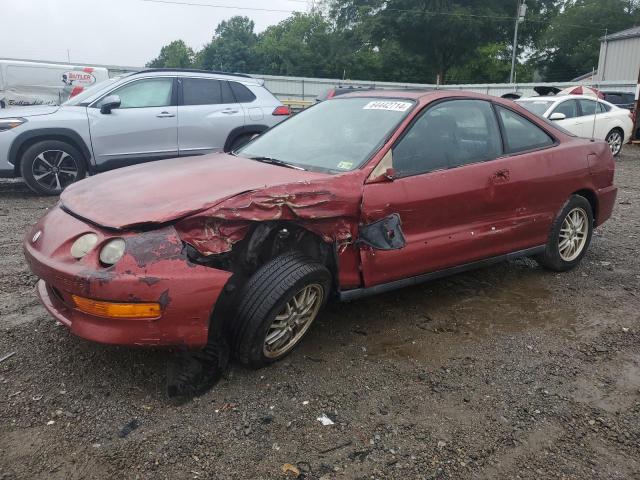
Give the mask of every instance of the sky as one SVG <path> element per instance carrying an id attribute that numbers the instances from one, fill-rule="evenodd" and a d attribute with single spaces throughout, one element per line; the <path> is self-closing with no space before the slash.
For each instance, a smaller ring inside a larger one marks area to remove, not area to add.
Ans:
<path id="1" fill-rule="evenodd" d="M 197 50 L 209 42 L 218 23 L 235 15 L 246 15 L 254 21 L 258 32 L 288 17 L 292 11 L 307 11 L 308 3 L 304 0 L 157 0 L 153 2 L 142 0 L 0 0 L 2 19 L 0 23 L 0 58 L 16 58 L 67 62 L 67 49 L 72 63 L 80 65 L 102 64 L 128 66 L 142 66 L 159 54 L 161 47 L 177 39 L 183 39 L 188 45 Z M 157 3 L 163 1 L 172 1 L 197 5 L 178 5 L 171 3 Z M 217 8 L 202 6 L 215 4 Z"/>

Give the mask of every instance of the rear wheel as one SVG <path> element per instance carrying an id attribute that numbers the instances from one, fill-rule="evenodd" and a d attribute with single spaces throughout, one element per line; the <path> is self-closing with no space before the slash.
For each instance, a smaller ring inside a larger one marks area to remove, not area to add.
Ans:
<path id="1" fill-rule="evenodd" d="M 609 146 L 613 155 L 616 156 L 621 152 L 624 139 L 624 134 L 620 129 L 616 128 L 608 133 L 605 139 Z"/>
<path id="2" fill-rule="evenodd" d="M 572 195 L 565 205 L 552 226 L 545 252 L 535 259 L 546 268 L 556 271 L 565 271 L 575 267 L 586 253 L 592 236 L 593 226 L 593 212 L 589 201 L 578 195 Z"/>
<path id="3" fill-rule="evenodd" d="M 85 177 L 86 173 L 85 158 L 76 148 L 67 142 L 55 140 L 45 140 L 35 143 L 26 149 L 20 161 L 21 171 L 22 176 L 28 186 L 36 193 L 46 195 L 58 195 L 69 185 Z"/>
<path id="4" fill-rule="evenodd" d="M 229 151 L 233 152 L 243 146 L 250 141 L 253 137 L 257 135 L 256 133 L 253 133 L 249 134 L 245 134 L 241 135 L 234 140 L 231 145 Z"/>
<path id="5" fill-rule="evenodd" d="M 261 367 L 278 360 L 290 353 L 308 331 L 327 300 L 331 283 L 331 275 L 325 266 L 300 254 L 294 253 L 276 257 L 258 270 L 247 283 L 241 295 L 236 317 L 230 327 L 235 356 L 241 362 L 256 368 Z"/>

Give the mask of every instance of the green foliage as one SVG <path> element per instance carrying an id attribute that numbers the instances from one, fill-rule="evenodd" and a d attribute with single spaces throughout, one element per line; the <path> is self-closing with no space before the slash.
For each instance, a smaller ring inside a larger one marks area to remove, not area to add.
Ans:
<path id="1" fill-rule="evenodd" d="M 509 81 L 511 62 L 511 49 L 504 44 L 490 43 L 478 47 L 471 59 L 464 64 L 460 66 L 453 67 L 449 73 L 449 81 L 452 83 L 500 83 Z M 517 70 L 518 74 L 516 80 L 521 83 L 532 81 L 534 67 L 530 64 L 519 63 Z"/>
<path id="2" fill-rule="evenodd" d="M 630 27 L 640 22 L 640 10 L 638 2 L 626 0 L 575 0 L 566 2 L 564 12 L 552 19 L 540 42 L 536 60 L 546 78 L 550 81 L 557 81 L 573 78 L 597 68 L 600 45 L 600 38 L 604 36 L 606 31 L 610 34 Z"/>
<path id="3" fill-rule="evenodd" d="M 295 13 L 290 17 L 276 25 L 269 27 L 260 36 L 256 51 L 262 63 L 262 72 L 266 74 L 285 75 L 318 76 L 329 73 L 336 74 L 329 67 L 331 51 L 335 42 L 327 20 L 319 13 L 315 12 L 310 14 Z"/>
<path id="4" fill-rule="evenodd" d="M 154 68 L 192 68 L 194 65 L 194 51 L 181 40 L 176 40 L 167 45 L 162 48 L 159 56 L 147 64 L 147 67 Z"/>
<path id="5" fill-rule="evenodd" d="M 254 50 L 258 39 L 254 31 L 254 22 L 247 17 L 236 16 L 226 21 L 222 21 L 216 28 L 212 40 L 198 55 L 198 61 L 200 68 L 233 72 L 249 72 L 260 66 L 256 61 Z"/>
<path id="6" fill-rule="evenodd" d="M 247 17 L 235 16 L 217 25 L 211 41 L 197 55 L 180 40 L 163 47 L 159 56 L 147 65 L 161 67 L 197 67 L 223 71 L 298 76 L 432 83 L 438 78 L 444 83 L 508 82 L 511 65 L 512 43 L 517 0 L 329 0 L 325 0 L 322 8 L 306 13 L 296 13 L 258 34 L 254 31 L 254 22 Z M 525 22 L 520 23 L 516 74 L 519 82 L 530 81 L 534 78 L 551 81 L 565 81 L 589 71 L 597 65 L 600 39 L 606 28 L 611 34 L 640 22 L 639 0 L 528 0 Z"/>

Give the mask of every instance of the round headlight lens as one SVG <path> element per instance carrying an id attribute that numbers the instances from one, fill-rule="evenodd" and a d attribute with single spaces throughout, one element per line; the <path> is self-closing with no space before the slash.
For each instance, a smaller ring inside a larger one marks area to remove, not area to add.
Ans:
<path id="1" fill-rule="evenodd" d="M 96 244 L 98 240 L 98 236 L 92 233 L 88 233 L 83 235 L 76 240 L 72 245 L 70 251 L 72 256 L 78 260 L 84 257 Z"/>
<path id="2" fill-rule="evenodd" d="M 112 265 L 118 262 L 122 257 L 124 253 L 125 249 L 125 243 L 124 239 L 116 238 L 106 243 L 102 248 L 99 255 L 100 261 L 104 264 L 108 265 Z"/>

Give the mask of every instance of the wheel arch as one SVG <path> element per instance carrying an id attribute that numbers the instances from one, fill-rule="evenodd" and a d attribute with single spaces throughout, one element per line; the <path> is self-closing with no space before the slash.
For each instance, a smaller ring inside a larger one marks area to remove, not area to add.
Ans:
<path id="1" fill-rule="evenodd" d="M 40 141 L 51 140 L 63 141 L 69 143 L 80 151 L 83 155 L 87 169 L 91 169 L 90 160 L 92 156 L 89 148 L 79 134 L 71 129 L 61 128 L 47 128 L 41 129 L 31 130 L 21 133 L 13 142 L 10 148 L 8 157 L 10 162 L 14 165 L 14 172 L 15 176 L 21 176 L 20 166 L 21 162 L 20 160 L 27 148 Z"/>
<path id="2" fill-rule="evenodd" d="M 594 227 L 597 226 L 598 212 L 599 214 L 598 207 L 599 207 L 598 203 L 598 199 L 596 194 L 593 190 L 587 189 L 582 189 L 572 193 L 572 195 L 576 195 L 584 197 L 589 203 L 591 207 L 593 215 Z"/>
<path id="3" fill-rule="evenodd" d="M 228 320 L 234 318 L 233 309 L 237 302 L 243 286 L 250 277 L 263 265 L 280 255 L 297 251 L 327 267 L 331 275 L 331 289 L 330 296 L 335 297 L 338 293 L 339 266 L 337 245 L 323 240 L 320 236 L 296 222 L 285 220 L 256 222 L 246 237 L 235 245 L 231 255 L 225 258 L 223 266 L 216 261 L 208 264 L 206 257 L 194 258 L 195 250 L 187 249 L 191 261 L 234 272 L 231 276 L 217 301 L 210 318 L 209 329 L 210 340 L 220 334 L 225 335 L 228 331 Z M 283 230 L 287 230 L 287 237 L 282 244 L 277 245 Z"/>
<path id="4" fill-rule="evenodd" d="M 244 125 L 240 127 L 235 128 L 230 132 L 224 145 L 224 152 L 229 152 L 232 146 L 236 139 L 243 135 L 250 134 L 259 134 L 263 132 L 269 128 L 268 126 L 260 124 L 252 124 L 250 125 Z"/>

